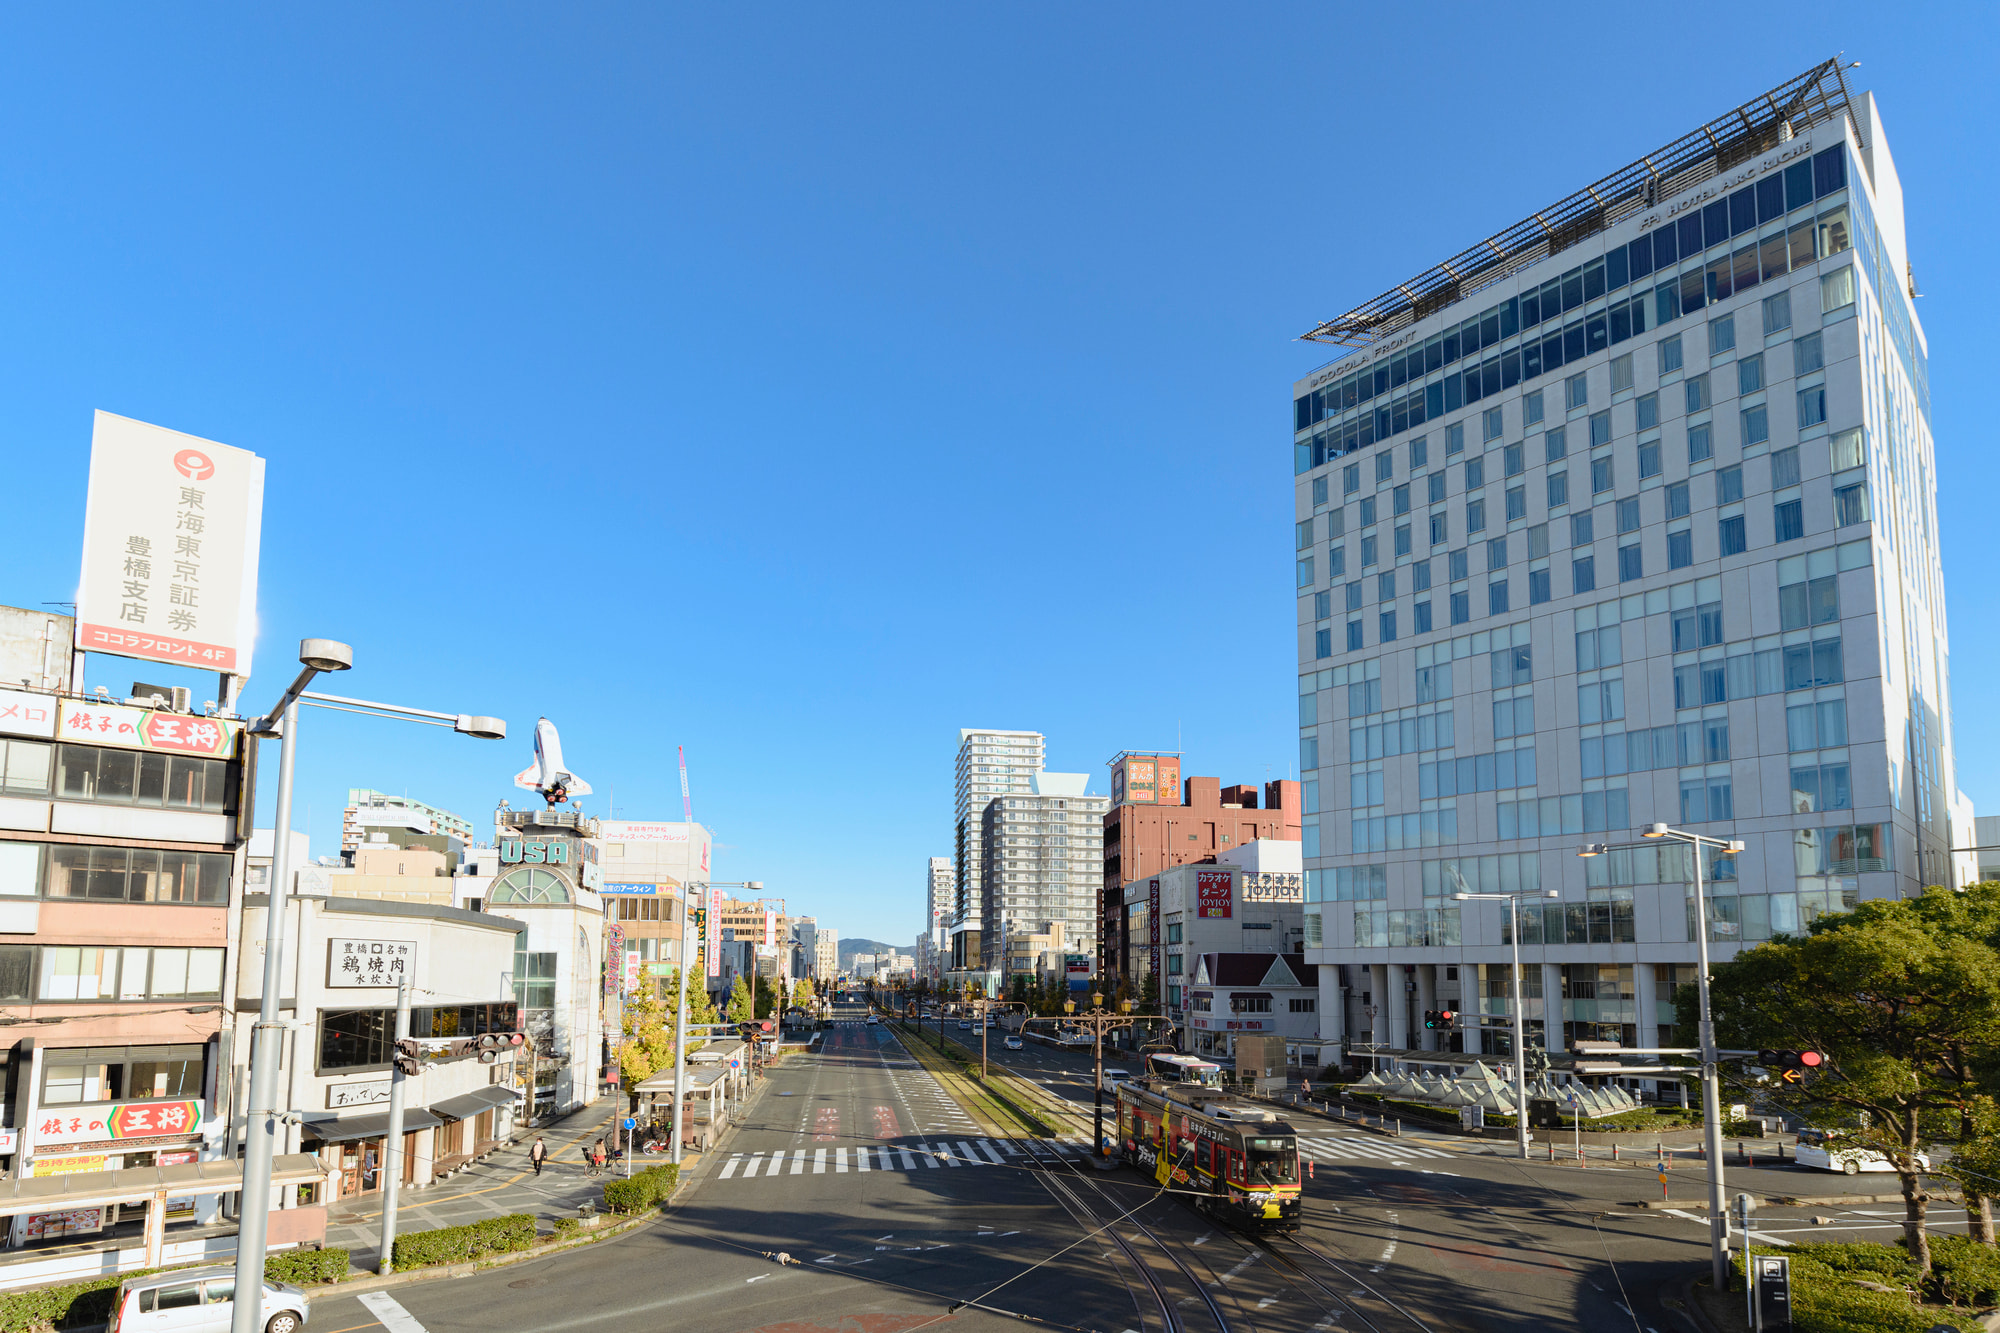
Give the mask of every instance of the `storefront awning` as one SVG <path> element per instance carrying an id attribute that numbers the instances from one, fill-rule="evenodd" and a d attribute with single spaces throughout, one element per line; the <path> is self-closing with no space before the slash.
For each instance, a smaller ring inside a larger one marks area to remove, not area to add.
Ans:
<path id="1" fill-rule="evenodd" d="M 338 1143 L 384 1137 L 388 1131 L 389 1115 L 383 1112 L 349 1117 L 307 1119 L 303 1126 L 305 1134 L 325 1143 Z M 405 1133 L 438 1126 L 444 1122 L 423 1108 L 405 1109 L 403 1128 Z"/>
<path id="2" fill-rule="evenodd" d="M 430 1113 L 451 1120 L 462 1120 L 471 1118 L 492 1108 L 513 1105 L 517 1095 L 510 1090 L 496 1086 L 490 1086 L 432 1104 L 428 1109 Z"/>
<path id="3" fill-rule="evenodd" d="M 242 1188 L 242 1161 L 217 1159 L 162 1167 L 135 1167 L 109 1171 L 74 1173 L 61 1176 L 0 1179 L 0 1217 L 139 1201 L 165 1192 L 174 1197 L 239 1192 Z M 328 1168 L 311 1154 L 286 1154 L 275 1157 L 271 1184 L 278 1186 L 324 1182 Z"/>
<path id="4" fill-rule="evenodd" d="M 685 1085 L 691 1091 L 699 1091 L 725 1079 L 730 1071 L 714 1066 L 691 1066 L 686 1071 Z M 674 1089 L 674 1071 L 670 1068 L 650 1076 L 635 1086 L 631 1091 L 635 1093 L 657 1093 L 671 1094 Z"/>

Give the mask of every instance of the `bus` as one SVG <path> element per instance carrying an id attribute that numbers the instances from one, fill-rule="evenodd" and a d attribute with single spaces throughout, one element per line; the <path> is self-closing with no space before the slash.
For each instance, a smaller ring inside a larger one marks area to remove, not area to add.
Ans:
<path id="1" fill-rule="evenodd" d="M 1204 1087 L 1219 1087 L 1221 1079 L 1221 1067 L 1217 1064 L 1184 1054 L 1154 1053 L 1146 1057 L 1146 1077 L 1165 1083 L 1188 1083 Z"/>

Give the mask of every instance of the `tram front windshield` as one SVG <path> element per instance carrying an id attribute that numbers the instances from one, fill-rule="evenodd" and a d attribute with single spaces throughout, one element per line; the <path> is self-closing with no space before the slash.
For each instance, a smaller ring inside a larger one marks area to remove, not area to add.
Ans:
<path id="1" fill-rule="evenodd" d="M 1246 1157 L 1250 1184 L 1257 1185 L 1289 1184 L 1297 1181 L 1297 1154 L 1293 1140 L 1269 1138 L 1248 1140 Z"/>

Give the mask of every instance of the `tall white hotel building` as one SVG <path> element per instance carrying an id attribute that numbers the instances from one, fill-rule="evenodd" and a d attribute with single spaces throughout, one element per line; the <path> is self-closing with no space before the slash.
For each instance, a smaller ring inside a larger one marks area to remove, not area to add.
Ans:
<path id="1" fill-rule="evenodd" d="M 1320 964 L 1322 1040 L 1507 1053 L 1509 947 L 1504 903 L 1452 901 L 1454 891 L 1558 890 L 1560 899 L 1522 902 L 1528 1039 L 1558 1051 L 1574 1038 L 1689 1046 L 1673 1025 L 1673 987 L 1694 980 L 1692 866 L 1681 846 L 1639 841 L 1638 827 L 1657 820 L 1746 844 L 1708 864 L 1710 941 L 1716 959 L 1845 906 L 1963 877 L 1948 849 L 1973 844 L 1971 809 L 1956 789 L 1925 340 L 1912 303 L 1900 184 L 1876 104 L 1831 60 L 1314 329 L 1307 337 L 1353 349 L 1295 384 L 1296 526 L 1307 961 Z M 1426 1031 L 1420 1014 L 1442 1007 L 1465 1013 L 1457 1031 Z M 1612 854 L 1580 860 L 1579 845 L 1611 842 Z"/>

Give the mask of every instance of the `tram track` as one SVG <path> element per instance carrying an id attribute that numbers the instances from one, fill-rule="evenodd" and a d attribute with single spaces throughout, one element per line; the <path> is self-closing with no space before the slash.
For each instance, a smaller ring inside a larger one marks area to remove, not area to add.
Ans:
<path id="1" fill-rule="evenodd" d="M 1342 1327 L 1373 1333 L 1440 1333 L 1359 1273 L 1311 1243 L 1292 1236 L 1257 1236 L 1220 1226 L 1212 1234 L 1224 1237 L 1245 1260 L 1268 1257 L 1319 1310 L 1313 1328 Z M 1107 1230 L 1159 1300 L 1167 1333 L 1186 1333 L 1161 1282 L 1118 1229 L 1128 1227 L 1168 1261 L 1206 1307 L 1219 1333 L 1259 1333 L 1262 1320 L 1246 1309 L 1233 1317 L 1225 1311 L 1215 1289 L 1228 1279 L 1204 1280 L 1176 1250 L 1176 1244 L 1136 1218 L 1128 1215 Z M 1085 1225 L 1105 1225 L 1097 1210 L 1081 1195 L 1086 1189 L 1116 1218 L 1126 1211 L 1101 1182 L 1074 1162 L 1051 1153 L 1038 1157 L 1047 1187 Z M 1242 1304 L 1236 1293 L 1224 1287 L 1223 1298 Z"/>

